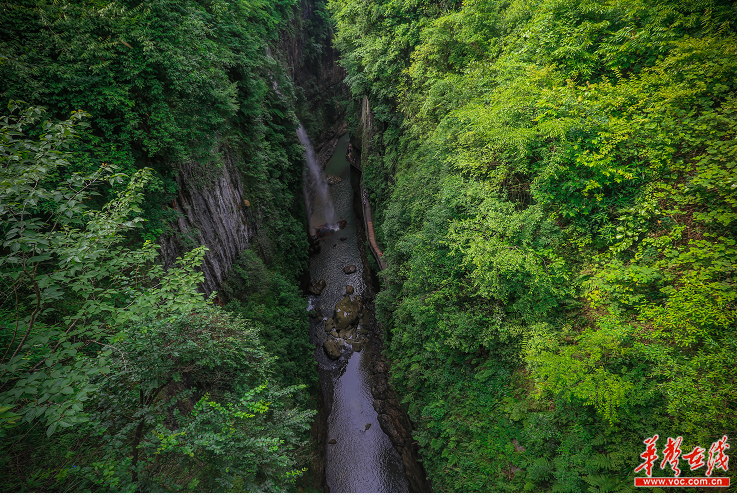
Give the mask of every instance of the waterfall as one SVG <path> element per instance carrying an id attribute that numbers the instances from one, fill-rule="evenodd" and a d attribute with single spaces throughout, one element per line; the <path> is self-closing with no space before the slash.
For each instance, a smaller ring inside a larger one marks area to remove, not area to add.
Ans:
<path id="1" fill-rule="evenodd" d="M 304 194 L 311 231 L 314 235 L 317 230 L 337 230 L 334 206 L 328 189 L 329 185 L 326 181 L 305 128 L 300 124 L 297 133 L 299 140 L 305 147 L 305 156 L 307 164 L 304 174 Z"/>

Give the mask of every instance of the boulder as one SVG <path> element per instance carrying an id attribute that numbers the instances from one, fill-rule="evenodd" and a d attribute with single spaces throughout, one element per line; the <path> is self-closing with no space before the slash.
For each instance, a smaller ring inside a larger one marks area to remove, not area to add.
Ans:
<path id="1" fill-rule="evenodd" d="M 308 290 L 311 294 L 316 295 L 320 295 L 326 286 L 326 280 L 322 279 L 318 281 L 313 279 L 310 283 L 309 289 Z"/>
<path id="2" fill-rule="evenodd" d="M 322 238 L 335 232 L 335 230 L 334 226 L 327 224 L 322 224 L 324 225 L 317 226 L 315 229 L 315 237 L 318 239 Z"/>
<path id="3" fill-rule="evenodd" d="M 327 183 L 328 181 L 328 184 L 333 185 L 338 183 L 342 181 L 342 178 L 332 175 L 327 175 L 326 180 Z"/>
<path id="4" fill-rule="evenodd" d="M 364 346 L 364 343 L 360 342 L 357 342 L 352 344 L 352 348 L 354 352 L 361 352 Z"/>
<path id="5" fill-rule="evenodd" d="M 371 423 L 367 423 L 365 426 L 365 430 L 363 431 L 367 431 L 371 426 Z"/>
<path id="6" fill-rule="evenodd" d="M 343 270 L 345 274 L 350 274 L 355 273 L 357 269 L 355 265 L 349 265 L 345 267 L 344 266 Z"/>
<path id="7" fill-rule="evenodd" d="M 335 327 L 338 331 L 345 330 L 348 326 L 352 326 L 357 323 L 362 306 L 360 298 L 356 297 L 354 301 L 347 295 L 336 305 L 333 319 Z"/>
<path id="8" fill-rule="evenodd" d="M 328 443 L 332 445 L 337 443 L 337 440 L 335 439 L 330 439 Z"/>
<path id="9" fill-rule="evenodd" d="M 338 332 L 334 330 L 333 330 L 329 332 L 331 336 L 337 339 L 339 336 Z"/>
<path id="10" fill-rule="evenodd" d="M 338 342 L 334 340 L 328 340 L 323 343 L 323 348 L 327 356 L 331 359 L 335 360 L 341 357 L 341 348 Z"/>
<path id="11" fill-rule="evenodd" d="M 347 285 L 346 288 L 346 294 L 348 295 L 352 295 L 354 292 L 354 287 L 349 285 Z"/>
<path id="12" fill-rule="evenodd" d="M 347 226 L 347 221 L 343 219 L 339 221 L 338 224 L 337 223 L 339 229 L 342 230 Z"/>
<path id="13" fill-rule="evenodd" d="M 340 237 L 340 241 L 345 242 L 347 239 L 347 237 Z"/>

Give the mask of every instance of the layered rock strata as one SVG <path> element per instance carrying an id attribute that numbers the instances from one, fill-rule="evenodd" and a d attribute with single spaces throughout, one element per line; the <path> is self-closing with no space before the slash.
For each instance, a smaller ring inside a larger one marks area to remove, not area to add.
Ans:
<path id="1" fill-rule="evenodd" d="M 179 215 L 175 223 L 177 233 L 160 238 L 162 263 L 165 269 L 173 266 L 178 258 L 195 247 L 204 246 L 208 249 L 201 269 L 205 278 L 198 288 L 207 296 L 219 289 L 228 271 L 239 254 L 248 247 L 259 229 L 248 199 L 244 197 L 243 184 L 232 153 L 226 149 L 221 151 L 223 159 L 220 166 L 209 165 L 205 172 L 200 164 L 193 162 L 180 163 L 177 178 L 179 193 L 172 205 Z M 210 176 L 203 182 L 203 172 Z"/>

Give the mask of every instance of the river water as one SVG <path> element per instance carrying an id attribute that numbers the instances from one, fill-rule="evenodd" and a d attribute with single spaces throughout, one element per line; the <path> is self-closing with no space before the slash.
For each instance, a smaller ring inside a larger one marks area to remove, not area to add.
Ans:
<path id="1" fill-rule="evenodd" d="M 317 280 L 324 279 L 327 285 L 320 296 L 310 296 L 308 309 L 317 311 L 319 318 L 311 320 L 311 341 L 316 345 L 315 358 L 318 365 L 326 408 L 329 412 L 326 441 L 334 439 L 335 443 L 326 445 L 326 479 L 331 492 L 407 492 L 409 487 L 401 457 L 379 425 L 370 390 L 369 358 L 367 351 L 353 352 L 350 345 L 344 345 L 341 358 L 335 361 L 326 356 L 321 344 L 326 340 L 325 321 L 333 315 L 335 304 L 345 297 L 347 284 L 355 288 L 354 297 L 368 294 L 363 272 L 357 228 L 363 228 L 353 211 L 353 189 L 351 183 L 351 168 L 345 157 L 349 137 L 345 135 L 339 141 L 334 154 L 324 173 L 341 178 L 340 182 L 329 186 L 328 190 L 336 219 L 345 219 L 347 223 L 344 229 L 320 239 L 321 250 L 310 258 L 310 278 Z M 310 219 L 311 229 L 324 221 L 325 215 L 314 210 Z M 371 335 L 364 346 L 381 345 L 376 337 Z M 345 274 L 343 268 L 348 265 L 356 265 L 356 273 Z"/>

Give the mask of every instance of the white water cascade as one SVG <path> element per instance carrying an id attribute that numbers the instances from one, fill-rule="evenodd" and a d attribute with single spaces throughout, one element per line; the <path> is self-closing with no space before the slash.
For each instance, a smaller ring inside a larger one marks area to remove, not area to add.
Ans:
<path id="1" fill-rule="evenodd" d="M 332 230 L 337 230 L 334 206 L 328 190 L 329 185 L 326 180 L 306 131 L 300 123 L 297 133 L 299 140 L 305 147 L 306 151 L 305 155 L 307 163 L 304 176 L 304 186 L 303 188 L 310 226 L 310 231 L 314 235 L 318 227 L 326 228 Z"/>

